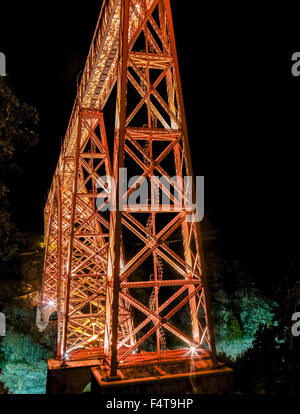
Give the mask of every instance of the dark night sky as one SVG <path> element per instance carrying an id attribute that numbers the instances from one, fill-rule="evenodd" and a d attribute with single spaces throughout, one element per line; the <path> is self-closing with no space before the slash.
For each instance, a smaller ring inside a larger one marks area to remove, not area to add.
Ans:
<path id="1" fill-rule="evenodd" d="M 300 78 L 291 77 L 291 53 L 300 50 L 300 26 L 299 11 L 290 4 L 280 8 L 271 3 L 263 8 L 260 3 L 231 2 L 221 6 L 214 2 L 206 2 L 173 0 L 173 14 L 195 175 L 205 175 L 205 197 L 206 216 L 203 227 L 211 227 L 222 232 L 223 248 L 229 254 L 242 257 L 256 273 L 269 280 L 284 273 L 288 263 L 299 261 L 299 203 L 297 199 L 299 186 L 299 151 L 297 147 L 300 131 Z M 24 156 L 25 169 L 16 186 L 13 201 L 20 229 L 42 232 L 42 209 L 58 157 L 61 140 L 64 136 L 75 96 L 77 75 L 83 69 L 102 1 L 91 0 L 82 4 L 69 1 L 35 2 L 29 0 L 25 2 L 14 2 L 4 10 L 1 6 L 0 50 L 6 54 L 9 82 L 17 96 L 36 107 L 41 115 L 40 144 Z M 199 5 L 192 11 L 187 4 Z"/>

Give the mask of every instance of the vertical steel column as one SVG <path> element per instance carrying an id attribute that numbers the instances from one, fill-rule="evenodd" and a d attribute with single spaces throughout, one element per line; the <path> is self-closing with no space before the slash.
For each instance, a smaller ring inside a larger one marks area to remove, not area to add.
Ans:
<path id="1" fill-rule="evenodd" d="M 110 243 L 114 245 L 112 269 L 113 292 L 112 305 L 111 336 L 111 368 L 110 375 L 113 377 L 117 375 L 117 347 L 118 335 L 119 313 L 119 302 L 120 280 L 119 281 L 120 267 L 121 226 L 120 195 L 120 181 L 119 170 L 124 167 L 124 152 L 125 130 L 126 102 L 127 69 L 128 49 L 129 6 L 129 0 L 122 0 L 120 34 L 120 56 L 119 71 L 120 77 L 118 83 L 118 88 L 116 120 L 116 126 L 115 137 L 118 141 L 117 146 L 117 150 L 114 154 L 114 177 L 116 185 L 116 211 L 111 214 L 111 225 L 114 226 L 113 233 L 110 237 Z"/>
<path id="2" fill-rule="evenodd" d="M 80 154 L 81 135 L 82 129 L 82 112 L 79 113 L 78 127 L 76 147 L 75 160 L 75 165 L 73 182 L 72 199 L 72 209 L 70 223 L 70 237 L 68 253 L 67 271 L 66 278 L 66 290 L 64 300 L 64 314 L 62 336 L 62 357 L 64 361 L 66 358 L 66 353 L 67 341 L 68 327 L 69 317 L 68 313 L 70 298 L 71 272 L 72 270 L 73 250 L 74 231 L 75 231 L 74 225 L 76 210 L 77 191 L 78 183 L 79 158 Z"/>

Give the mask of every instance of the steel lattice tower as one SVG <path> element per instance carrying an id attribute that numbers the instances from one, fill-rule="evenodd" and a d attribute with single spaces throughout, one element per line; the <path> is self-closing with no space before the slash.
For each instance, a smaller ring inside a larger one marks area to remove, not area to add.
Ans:
<path id="1" fill-rule="evenodd" d="M 153 359 L 158 360 L 164 358 L 183 359 L 192 355 L 215 358 L 215 348 L 212 328 L 199 222 L 191 219 L 193 214 L 187 207 L 184 190 L 184 176 L 193 177 L 191 158 L 172 18 L 170 0 L 108 0 L 103 3 L 97 26 L 79 88 L 45 210 L 45 258 L 42 300 L 42 312 L 58 310 L 58 358 L 63 362 L 69 358 L 88 358 L 94 353 L 102 356 L 108 364 L 111 377 L 117 376 L 119 366 Z M 111 166 L 104 123 L 103 110 L 115 84 L 117 88 L 113 162 Z M 116 211 L 104 212 L 99 209 L 99 182 L 101 188 L 111 191 Z M 123 200 L 138 198 L 145 185 L 149 190 L 149 196 L 138 208 L 129 202 L 123 206 Z M 117 185 L 113 188 L 101 181 L 103 176 L 112 176 Z M 130 181 L 124 188 L 122 172 L 125 167 Z M 165 202 L 171 203 L 171 211 L 166 211 Z M 192 185 L 193 201 L 196 189 Z"/>

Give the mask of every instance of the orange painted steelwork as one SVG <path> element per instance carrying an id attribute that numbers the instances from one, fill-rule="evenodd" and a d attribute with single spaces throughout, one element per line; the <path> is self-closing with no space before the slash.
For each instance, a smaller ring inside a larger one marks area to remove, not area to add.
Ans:
<path id="1" fill-rule="evenodd" d="M 99 349 L 109 363 L 111 376 L 116 376 L 118 366 L 135 358 L 147 361 L 145 352 L 151 348 L 151 356 L 160 359 L 167 350 L 173 348 L 187 349 L 187 353 L 215 357 L 215 348 L 211 321 L 199 223 L 185 220 L 192 213 L 178 206 L 184 206 L 184 195 L 179 187 L 185 176 L 193 176 L 192 166 L 171 11 L 170 0 L 109 0 L 104 2 L 71 117 L 45 210 L 46 216 L 46 249 L 42 304 L 46 307 L 49 300 L 56 301 L 58 313 L 58 357 L 63 360 L 85 350 Z M 97 210 L 95 202 L 98 194 L 96 182 L 102 175 L 110 175 L 111 170 L 102 111 L 115 83 L 117 84 L 116 112 L 112 174 L 116 184 L 120 182 L 120 168 L 127 168 L 128 176 L 139 175 L 124 192 L 116 185 L 115 194 L 117 209 L 108 215 Z M 122 211 L 119 207 L 120 199 L 128 197 L 138 190 L 144 178 L 151 189 L 151 198 L 137 212 L 129 205 Z M 173 208 L 172 212 L 164 211 L 163 198 L 168 198 Z M 176 234 L 177 248 L 172 250 L 168 242 Z M 176 175 L 181 181 L 177 183 L 171 178 Z M 167 182 L 159 181 L 162 176 L 167 177 Z"/>

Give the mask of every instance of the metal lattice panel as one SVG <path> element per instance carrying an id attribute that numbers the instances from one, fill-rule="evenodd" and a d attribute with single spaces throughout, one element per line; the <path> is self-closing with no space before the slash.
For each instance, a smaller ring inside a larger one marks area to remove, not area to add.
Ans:
<path id="1" fill-rule="evenodd" d="M 185 347 L 200 354 L 215 353 L 201 243 L 200 224 L 196 221 L 186 219 L 193 214 L 187 208 L 184 178 L 193 176 L 170 4 L 170 0 L 106 0 L 103 4 L 97 26 L 79 88 L 46 206 L 46 246 L 43 291 L 43 305 L 52 300 L 57 303 L 58 319 L 58 356 L 62 359 L 76 351 L 100 349 L 109 362 L 112 375 L 116 375 L 118 365 L 135 357 L 142 358 L 141 350 L 149 350 L 159 357 L 166 349 Z M 117 87 L 113 165 L 111 170 L 102 111 L 115 83 Z M 99 192 L 98 185 L 100 177 L 112 175 L 117 185 L 113 190 L 117 208 L 109 214 L 103 212 L 95 205 Z M 145 181 L 150 190 L 149 197 L 137 206 L 129 203 L 120 211 L 120 201 L 134 198 Z M 129 177 L 137 176 L 123 193 L 119 188 L 121 168 L 126 168 Z M 176 248 L 171 248 L 169 242 L 174 237 L 177 241 Z"/>

